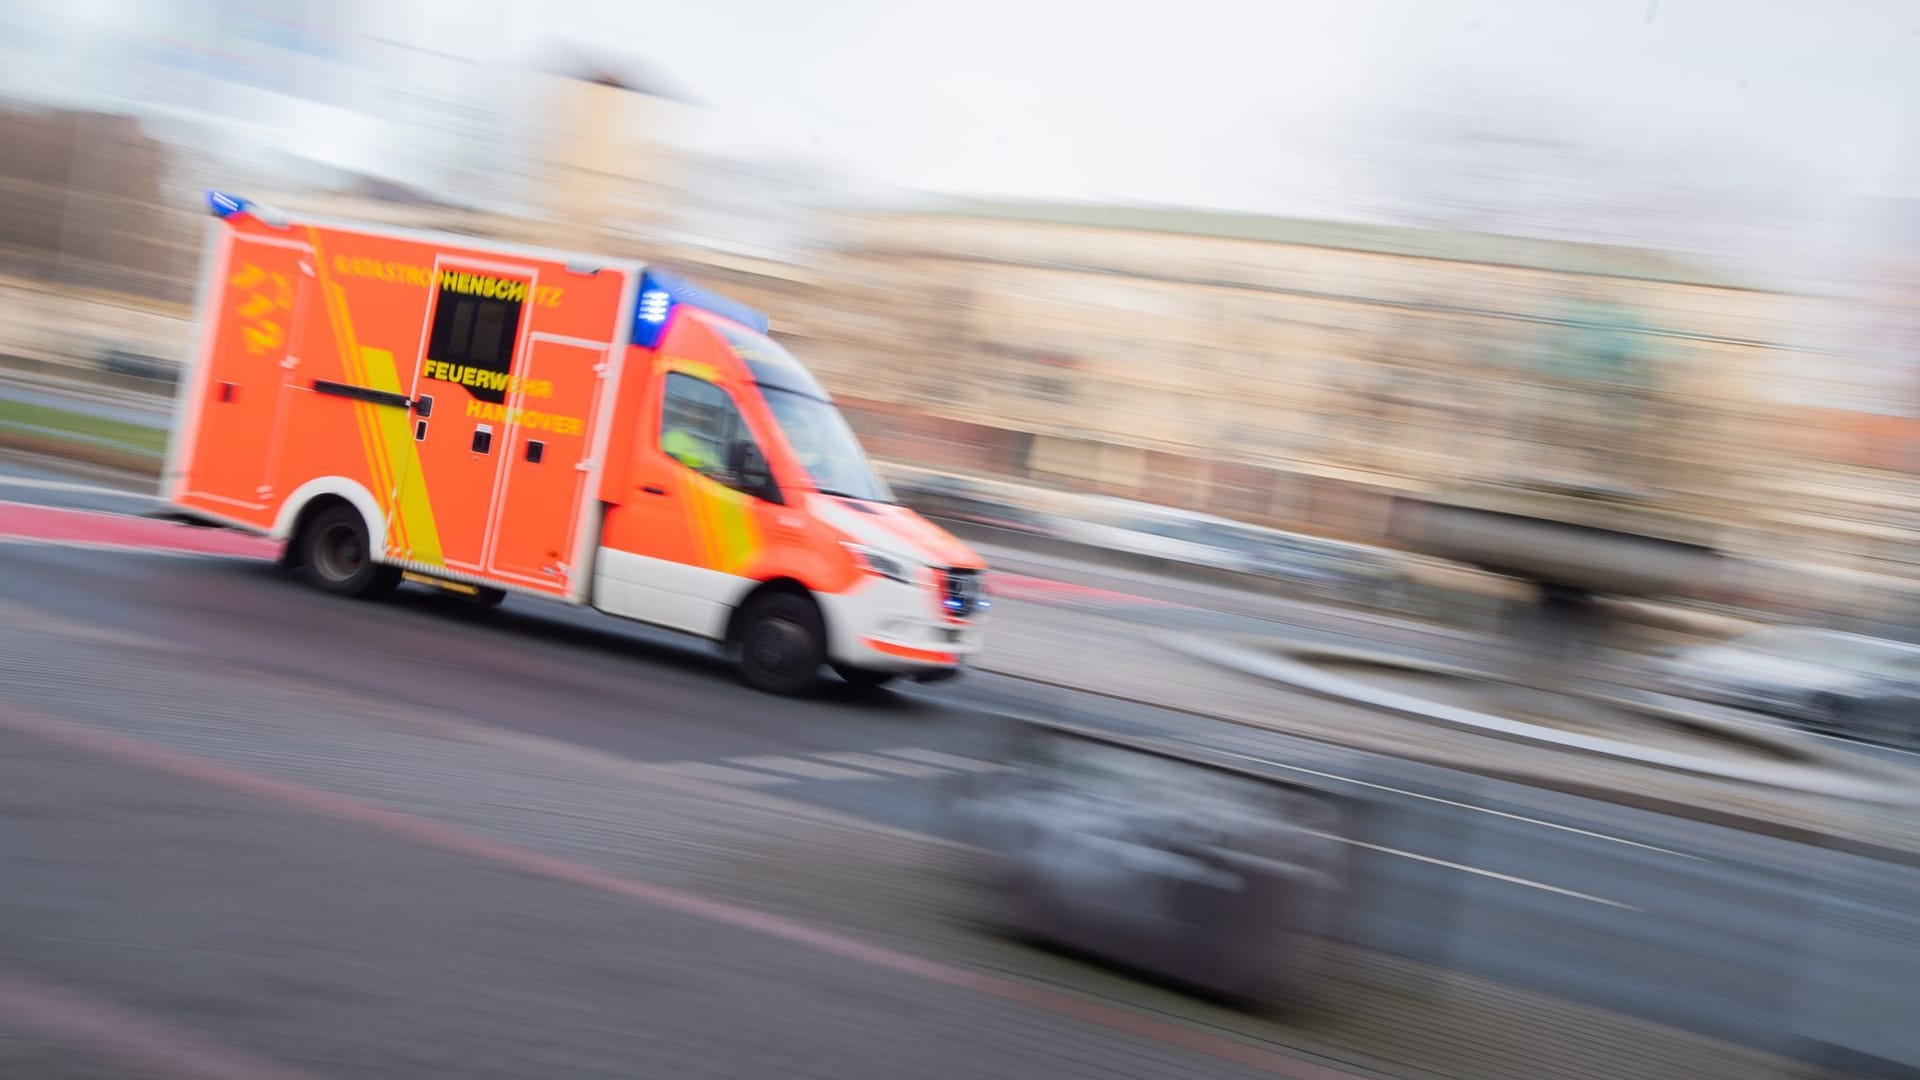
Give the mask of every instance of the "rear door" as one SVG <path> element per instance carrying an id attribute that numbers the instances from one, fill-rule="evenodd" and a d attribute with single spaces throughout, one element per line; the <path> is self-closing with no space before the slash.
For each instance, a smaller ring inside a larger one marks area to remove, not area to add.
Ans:
<path id="1" fill-rule="evenodd" d="M 250 520 L 275 499 L 270 480 L 275 475 L 289 384 L 298 361 L 297 345 L 311 293 L 307 270 L 311 247 L 290 238 L 231 234 L 229 253 L 213 312 L 216 320 L 204 381 L 198 384 L 190 428 L 193 438 L 186 460 L 185 497 L 204 503 L 212 510 Z"/>
<path id="2" fill-rule="evenodd" d="M 508 395 L 510 414 L 501 464 L 503 471 L 492 531 L 495 541 L 487 560 L 488 572 L 496 577 L 563 594 L 571 588 L 582 514 L 591 468 L 591 433 L 595 430 L 614 343 L 535 333 L 531 338 L 517 391 Z"/>

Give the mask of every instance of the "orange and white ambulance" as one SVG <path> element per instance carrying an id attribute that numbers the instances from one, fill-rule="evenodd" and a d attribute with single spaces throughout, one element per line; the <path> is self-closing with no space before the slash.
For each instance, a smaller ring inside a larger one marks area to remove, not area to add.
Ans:
<path id="1" fill-rule="evenodd" d="M 286 541 L 285 561 L 320 589 L 375 598 L 412 579 L 494 603 L 511 592 L 549 598 L 717 641 L 730 651 L 750 685 L 785 694 L 810 688 L 825 665 L 857 684 L 952 676 L 981 646 L 984 562 L 953 536 L 894 502 L 825 390 L 769 333 L 766 316 L 644 264 L 361 224 L 293 218 L 215 191 L 195 354 L 183 381 L 162 484 L 164 497 L 179 513 Z"/>

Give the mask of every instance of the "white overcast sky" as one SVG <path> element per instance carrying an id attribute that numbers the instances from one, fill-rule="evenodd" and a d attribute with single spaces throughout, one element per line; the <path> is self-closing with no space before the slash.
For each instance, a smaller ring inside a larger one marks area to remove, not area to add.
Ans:
<path id="1" fill-rule="evenodd" d="M 1419 158 L 1392 157 L 1408 117 L 1471 106 L 1506 114 L 1507 134 L 1550 135 L 1593 147 L 1574 178 L 1500 176 L 1513 186 L 1571 184 L 1566 200 L 1526 209 L 1537 220 L 1599 198 L 1587 216 L 1602 222 L 1623 193 L 1645 208 L 1669 179 L 1691 186 L 1669 214 L 1711 210 L 1725 233 L 1821 217 L 1830 202 L 1873 193 L 1919 194 L 1920 0 L 970 0 L 361 0 L 376 36 L 478 61 L 470 85 L 483 88 L 488 61 L 528 59 L 559 40 L 585 43 L 655 65 L 705 103 L 685 134 L 696 146 L 737 156 L 815 158 L 851 179 L 943 192 L 1211 206 L 1276 214 L 1363 217 L 1380 208 L 1367 189 L 1395 182 L 1397 164 L 1413 190 L 1429 180 Z M 190 19 L 226 0 L 13 0 L 10 37 L 30 36 L 54 22 L 95 35 L 123 30 L 129 11 Z M 339 0 L 270 0 L 330 13 Z"/>
<path id="2" fill-rule="evenodd" d="M 613 45 L 661 66 L 711 106 L 696 132 L 705 145 L 733 152 L 815 154 L 861 177 L 938 190 L 1220 205 L 1286 213 L 1342 201 L 1342 154 L 1354 151 L 1354 133 L 1407 106 L 1430 103 L 1460 85 L 1547 117 L 1558 130 L 1595 132 L 1621 151 L 1698 144 L 1763 169 L 1769 158 L 1834 190 L 1886 188 L 1920 109 L 1920 3 L 1867 0 L 975 0 L 969 3 L 859 0 L 550 0 L 503 7 L 511 37 L 528 46 L 556 37 Z M 481 54 L 516 48 L 482 25 L 456 47 Z M 427 0 L 419 16 L 444 28 L 439 11 L 473 13 L 473 0 Z"/>

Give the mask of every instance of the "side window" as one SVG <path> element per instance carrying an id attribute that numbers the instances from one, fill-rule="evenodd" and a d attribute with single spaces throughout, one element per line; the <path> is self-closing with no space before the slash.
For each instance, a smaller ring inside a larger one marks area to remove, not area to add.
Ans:
<path id="1" fill-rule="evenodd" d="M 524 306 L 525 283 L 508 279 L 489 279 L 473 275 L 447 273 L 438 292 L 429 337 L 427 357 L 469 369 L 459 380 L 475 398 L 495 404 L 504 403 Z"/>
<path id="2" fill-rule="evenodd" d="M 728 460 L 737 443 L 753 444 L 753 438 L 734 402 L 725 391 L 711 383 L 682 373 L 670 373 L 666 380 L 659 437 L 661 449 L 680 464 L 729 487 L 764 497 L 771 484 L 756 444 L 744 476 L 734 472 L 741 462 Z"/>

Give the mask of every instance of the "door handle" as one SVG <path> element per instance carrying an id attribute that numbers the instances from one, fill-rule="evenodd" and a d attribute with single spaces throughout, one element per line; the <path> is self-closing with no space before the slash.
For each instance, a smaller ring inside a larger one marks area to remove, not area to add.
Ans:
<path id="1" fill-rule="evenodd" d="M 667 494 L 665 488 L 658 485 L 648 484 L 641 488 L 646 493 L 654 495 L 661 495 L 663 496 Z"/>

